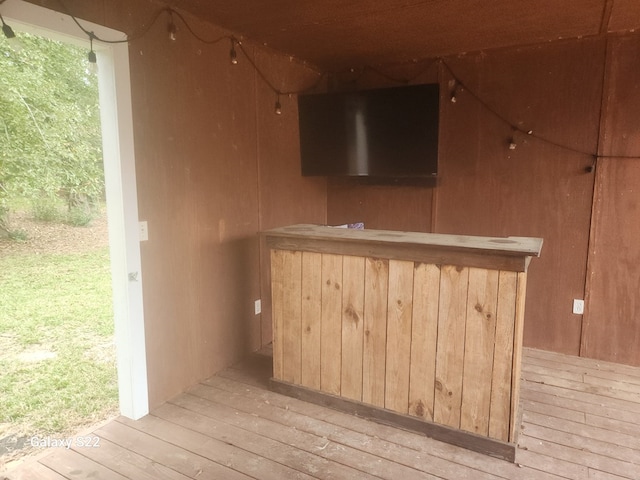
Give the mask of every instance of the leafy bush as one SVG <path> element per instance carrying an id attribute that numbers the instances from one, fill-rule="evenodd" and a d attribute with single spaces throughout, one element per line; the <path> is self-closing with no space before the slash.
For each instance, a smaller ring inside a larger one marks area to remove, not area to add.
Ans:
<path id="1" fill-rule="evenodd" d="M 66 222 L 72 226 L 81 227 L 89 226 L 94 218 L 94 214 L 92 210 L 87 208 L 79 207 L 73 207 L 67 212 Z"/>
<path id="2" fill-rule="evenodd" d="M 54 197 L 38 197 L 32 200 L 31 210 L 34 219 L 41 221 L 45 221 L 50 222 L 59 221 L 61 217 L 58 200 Z"/>

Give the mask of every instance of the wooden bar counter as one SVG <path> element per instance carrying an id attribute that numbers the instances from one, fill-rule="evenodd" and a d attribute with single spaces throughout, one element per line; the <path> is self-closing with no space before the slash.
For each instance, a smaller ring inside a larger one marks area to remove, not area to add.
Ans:
<path id="1" fill-rule="evenodd" d="M 495 238 L 371 230 L 356 230 L 307 225 L 295 225 L 264 232 L 270 250 L 271 260 L 274 371 L 271 388 L 286 394 L 425 433 L 432 437 L 513 461 L 518 428 L 518 402 L 527 268 L 531 257 L 540 255 L 543 240 L 536 238 Z"/>

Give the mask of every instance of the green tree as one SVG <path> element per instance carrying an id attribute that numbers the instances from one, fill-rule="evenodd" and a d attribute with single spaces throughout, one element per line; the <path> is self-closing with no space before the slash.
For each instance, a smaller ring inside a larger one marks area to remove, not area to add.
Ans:
<path id="1" fill-rule="evenodd" d="M 0 217 L 6 209 L 6 200 L 12 196 L 19 196 L 31 199 L 63 197 L 70 207 L 80 202 L 90 205 L 103 195 L 104 183 L 101 148 L 97 77 L 90 70 L 85 49 L 27 34 L 20 34 L 21 49 L 15 51 L 4 37 L 0 37 Z"/>

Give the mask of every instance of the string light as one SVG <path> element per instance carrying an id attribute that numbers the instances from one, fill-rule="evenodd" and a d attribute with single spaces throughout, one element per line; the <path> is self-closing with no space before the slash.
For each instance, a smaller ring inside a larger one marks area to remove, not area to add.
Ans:
<path id="1" fill-rule="evenodd" d="M 160 9 L 154 13 L 152 18 L 144 24 L 142 28 L 132 33 L 122 40 L 112 40 L 101 38 L 88 30 L 82 24 L 70 11 L 63 0 L 57 0 L 62 8 L 63 12 L 70 16 L 79 29 L 87 35 L 90 40 L 95 40 L 109 44 L 118 44 L 127 43 L 144 37 L 156 23 L 162 14 L 169 14 L 167 29 L 171 41 L 177 41 L 177 27 L 174 21 L 174 17 L 180 19 L 187 31 L 196 39 L 202 43 L 209 45 L 214 45 L 225 39 L 231 40 L 230 60 L 233 65 L 238 64 L 238 49 L 257 74 L 272 91 L 278 95 L 275 107 L 278 115 L 282 114 L 282 108 L 279 100 L 279 96 L 284 94 L 295 95 L 314 91 L 326 76 L 326 72 L 316 72 L 319 76 L 312 85 L 298 90 L 293 90 L 284 92 L 276 87 L 256 64 L 251 55 L 245 51 L 241 42 L 232 35 L 225 35 L 212 39 L 203 38 L 192 28 L 182 14 L 170 7 Z M 303 61 L 303 66 L 310 67 Z"/>
<path id="2" fill-rule="evenodd" d="M 327 76 L 327 72 L 318 72 L 318 79 L 311 85 L 302 89 L 283 92 L 275 86 L 256 64 L 251 55 L 247 54 L 242 45 L 234 36 L 226 35 L 213 39 L 206 39 L 197 34 L 182 15 L 171 7 L 167 7 L 157 10 L 149 21 L 145 22 L 143 27 L 129 35 L 124 40 L 115 40 L 103 39 L 86 29 L 78 19 L 69 11 L 64 0 L 57 0 L 61 6 L 64 13 L 70 16 L 79 29 L 87 35 L 92 45 L 88 57 L 92 70 L 97 69 L 97 59 L 93 47 L 93 39 L 109 44 L 118 44 L 127 43 L 141 38 L 147 34 L 156 23 L 163 13 L 167 13 L 170 18 L 167 28 L 171 41 L 177 41 L 177 29 L 174 19 L 174 15 L 179 18 L 192 36 L 201 42 L 210 45 L 216 44 L 226 38 L 231 40 L 230 60 L 233 65 L 237 64 L 238 58 L 236 47 L 240 49 L 245 58 L 263 81 L 277 96 L 274 108 L 276 115 L 282 115 L 282 106 L 280 102 L 280 95 L 296 95 L 314 91 Z M 565 150 L 598 158 L 640 158 L 640 156 L 612 155 L 601 157 L 596 154 L 573 148 L 534 134 L 532 130 L 524 130 L 510 121 L 465 85 L 455 74 L 451 68 L 443 58 L 437 58 L 429 61 L 438 61 L 440 65 L 447 69 L 453 78 L 453 88 L 450 94 L 450 103 L 457 103 L 459 93 L 465 90 L 489 112 L 513 128 L 514 133 L 519 132 L 532 136 L 538 140 Z M 0 13 L 3 35 L 12 41 L 14 50 L 19 50 L 19 43 L 14 43 L 17 38 L 14 31 L 4 20 Z M 360 73 L 361 77 L 365 71 L 372 71 L 396 83 L 410 84 L 412 80 L 394 78 L 370 66 L 364 66 Z M 512 136 L 508 144 L 509 149 L 515 149 L 517 144 Z M 585 171 L 592 172 L 595 168 L 595 160 L 593 165 L 586 167 Z M 0 0 L 1 5 L 5 0 Z M 303 62 L 303 66 L 309 66 Z M 420 77 L 422 73 L 415 77 Z"/>
<path id="3" fill-rule="evenodd" d="M 274 111 L 276 115 L 281 115 L 282 113 L 282 107 L 280 101 L 280 92 L 277 92 L 277 96 L 275 104 Z"/>
<path id="4" fill-rule="evenodd" d="M 4 35 L 7 39 L 9 45 L 14 52 L 18 53 L 23 50 L 23 46 L 20 40 L 17 36 L 12 27 L 7 24 L 0 13 L 0 20 L 2 24 L 2 30 Z M 1 4 L 5 0 L 1 0 L 0 3 Z"/>
<path id="5" fill-rule="evenodd" d="M 98 68 L 97 63 L 97 56 L 93 48 L 93 42 L 95 35 L 92 31 L 89 36 L 90 40 L 90 50 L 88 54 L 89 70 L 90 68 L 91 73 L 97 73 Z"/>
<path id="6" fill-rule="evenodd" d="M 457 103 L 458 84 L 456 80 L 454 83 L 454 85 L 450 95 L 450 99 L 451 103 Z"/>
<path id="7" fill-rule="evenodd" d="M 230 61 L 232 65 L 237 65 L 238 63 L 237 53 L 235 48 L 235 44 L 239 42 L 233 37 L 230 38 L 231 43 L 230 56 Z"/>
<path id="8" fill-rule="evenodd" d="M 16 38 L 16 35 L 12 28 L 7 24 L 6 24 L 4 19 L 0 13 L 0 20 L 2 24 L 2 29 L 3 33 L 7 39 L 11 40 Z"/>
<path id="9" fill-rule="evenodd" d="M 177 27 L 173 19 L 173 12 L 174 11 L 170 10 L 169 11 L 170 20 L 167 27 L 168 34 L 169 32 L 169 37 L 172 42 L 175 42 L 177 39 Z"/>

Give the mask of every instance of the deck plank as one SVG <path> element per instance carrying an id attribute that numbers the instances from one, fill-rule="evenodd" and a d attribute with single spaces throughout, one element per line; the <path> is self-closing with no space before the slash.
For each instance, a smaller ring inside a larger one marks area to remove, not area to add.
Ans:
<path id="1" fill-rule="evenodd" d="M 40 459 L 39 463 L 67 478 L 85 478 L 89 479 L 94 478 L 104 480 L 126 480 L 127 478 L 108 467 L 95 462 L 87 458 L 76 451 L 70 450 L 62 450 L 58 449 L 51 454 Z"/>
<path id="2" fill-rule="evenodd" d="M 314 415 L 307 415 L 303 412 L 308 404 L 294 399 L 283 408 L 276 399 L 255 400 L 253 394 L 248 398 L 238 392 L 203 386 L 191 392 L 212 402 L 228 405 L 243 411 L 248 415 L 257 412 L 260 417 L 273 419 L 274 422 L 281 422 L 297 431 L 316 436 L 337 445 L 341 449 L 361 455 L 364 453 L 368 456 L 372 455 L 415 469 L 422 468 L 425 463 L 430 466 L 429 472 L 438 475 L 438 478 L 481 479 L 496 479 L 494 475 L 487 475 L 479 470 L 454 463 L 429 454 L 427 449 L 417 451 L 412 448 L 386 441 L 376 435 L 364 433 L 349 428 L 358 426 L 353 423 L 369 422 L 346 415 L 346 422 L 334 423 L 317 419 Z M 402 475 L 396 469 L 395 475 Z M 428 440 L 421 436 L 421 440 Z M 234 386 L 226 385 L 232 389 Z"/>
<path id="3" fill-rule="evenodd" d="M 614 446 L 604 445 L 603 450 L 598 450 L 594 441 L 589 442 L 576 436 L 555 430 L 551 428 L 527 424 L 527 435 L 521 437 L 520 446 L 529 450 L 551 456 L 558 459 L 576 463 L 598 470 L 618 475 L 630 479 L 637 480 L 637 474 L 640 470 L 640 466 L 636 463 L 611 456 L 616 454 Z"/>
<path id="4" fill-rule="evenodd" d="M 11 480 L 72 480 L 85 478 L 115 480 L 161 480 L 336 479 L 353 480 L 383 478 L 465 480 L 637 480 L 640 476 L 640 400 L 638 393 L 640 369 L 524 348 L 521 402 L 523 414 L 515 464 L 433 440 L 415 432 L 410 432 L 274 393 L 266 387 L 272 371 L 271 358 L 257 355 L 198 385 L 155 410 L 147 417 L 135 422 L 121 417 L 96 428 L 92 433 L 101 439 L 101 448 L 53 449 L 6 473 Z"/>
<path id="5" fill-rule="evenodd" d="M 579 392 L 593 395 L 601 397 L 607 398 L 608 402 L 621 408 L 640 413 L 640 393 L 624 391 L 613 387 L 605 386 L 591 385 L 581 381 L 570 380 L 549 374 L 537 374 L 528 372 L 526 379 L 532 382 L 560 387 L 566 390 Z"/>
<path id="6" fill-rule="evenodd" d="M 206 381 L 205 384 L 220 389 L 222 393 L 208 392 L 208 397 L 263 416 L 265 409 L 275 409 L 271 415 L 298 429 L 304 429 L 337 442 L 347 442 L 356 448 L 363 448 L 399 462 L 402 455 L 410 456 L 420 452 L 422 465 L 429 465 L 429 471 L 442 477 L 454 479 L 463 478 L 519 478 L 518 475 L 523 475 L 523 469 L 510 463 L 430 439 L 417 433 L 403 431 L 392 427 L 356 418 L 347 414 L 279 395 L 217 376 Z M 545 477 L 543 473 L 532 472 L 530 478 L 560 478 L 558 477 Z M 443 459 L 447 465 L 442 464 L 442 470 L 433 470 Z M 402 448 L 413 450 L 408 454 L 402 454 Z M 198 394 L 205 394 L 202 390 L 198 389 Z"/>
<path id="7" fill-rule="evenodd" d="M 159 463 L 190 478 L 207 479 L 215 480 L 221 478 L 233 480 L 246 480 L 252 478 L 233 469 L 232 465 L 223 465 L 174 444 L 165 441 L 150 434 L 116 421 L 94 432 L 101 438 L 106 439 L 128 450 L 146 458 L 153 463 Z"/>
<path id="8" fill-rule="evenodd" d="M 554 362 L 561 365 L 568 366 L 574 366 L 583 369 L 591 369 L 597 372 L 606 373 L 612 376 L 625 375 L 635 378 L 638 381 L 640 381 L 640 367 L 636 367 L 632 366 L 593 359 L 568 355 L 530 348 L 523 348 L 523 358 L 528 360 L 534 358 L 541 359 Z"/>
<path id="9" fill-rule="evenodd" d="M 544 414 L 550 417 L 564 419 L 582 423 L 586 423 L 586 414 L 583 412 L 555 405 L 550 405 L 546 403 L 525 399 L 521 399 L 521 404 L 524 411 Z"/>
<path id="10" fill-rule="evenodd" d="M 571 434 L 584 440 L 586 439 L 604 442 L 615 446 L 625 458 L 637 458 L 640 463 L 640 439 L 637 435 L 631 435 L 601 428 L 583 423 L 564 419 L 550 417 L 547 415 L 530 411 L 526 411 L 523 415 L 523 420 L 528 424 L 533 424 L 556 429 L 556 430 Z M 601 450 L 602 446 L 597 449 Z"/>
<path id="11" fill-rule="evenodd" d="M 229 438 L 225 441 L 218 440 L 194 431 L 176 423 L 170 422 L 155 416 L 151 415 L 137 421 L 129 421 L 125 419 L 125 424 L 138 428 L 167 442 L 179 446 L 222 465 L 226 465 L 235 470 L 252 477 L 268 480 L 279 480 L 283 478 L 302 480 L 309 480 L 315 478 L 291 467 L 248 451 L 234 444 L 235 438 Z"/>
<path id="12" fill-rule="evenodd" d="M 587 478 L 589 474 L 588 467 L 539 453 L 529 450 L 521 450 L 518 455 L 518 461 L 522 464 L 535 465 L 540 469 L 553 472 L 563 478 L 574 480 L 583 480 Z"/>
<path id="13" fill-rule="evenodd" d="M 10 478 L 12 480 L 66 480 L 67 477 L 60 474 L 40 463 L 33 461 L 25 464 L 15 471 Z"/>
<path id="14" fill-rule="evenodd" d="M 189 480 L 189 477 L 157 462 L 150 462 L 148 458 L 141 455 L 126 448 L 111 442 L 101 437 L 99 447 L 95 448 L 84 448 L 78 452 L 99 464 L 107 466 L 127 478 L 134 478 L 137 480 Z"/>
<path id="15" fill-rule="evenodd" d="M 573 392 L 569 393 L 570 397 L 562 389 L 533 383 L 525 382 L 525 387 L 523 390 L 523 397 L 528 400 L 569 409 L 579 412 L 583 412 L 588 418 L 591 415 L 633 424 L 640 425 L 640 414 L 608 406 L 604 401 L 597 403 L 590 398 L 588 402 L 583 400 L 579 395 L 575 395 Z"/>
<path id="16" fill-rule="evenodd" d="M 182 396 L 176 400 L 176 405 L 193 412 L 200 412 L 208 418 L 202 419 L 199 428 L 207 428 L 202 425 L 214 426 L 216 421 L 246 429 L 263 437 L 262 442 L 256 448 L 263 449 L 269 446 L 283 450 L 295 448 L 302 450 L 298 454 L 316 471 L 319 478 L 331 479 L 336 478 L 347 479 L 392 478 L 396 475 L 408 476 L 408 478 L 425 478 L 423 474 L 409 470 L 398 471 L 397 465 L 382 458 L 349 446 L 347 442 L 336 443 L 330 435 L 316 435 L 305 431 L 303 425 L 297 426 L 289 421 L 282 423 L 269 418 L 269 405 L 265 404 L 265 408 L 257 412 L 253 404 L 246 413 L 238 405 L 246 405 L 241 396 L 232 396 L 232 401 L 222 403 L 221 396 L 230 397 L 225 392 L 209 387 L 203 387 L 191 392 L 195 395 Z M 215 402 L 212 398 L 216 398 L 220 402 Z"/>

